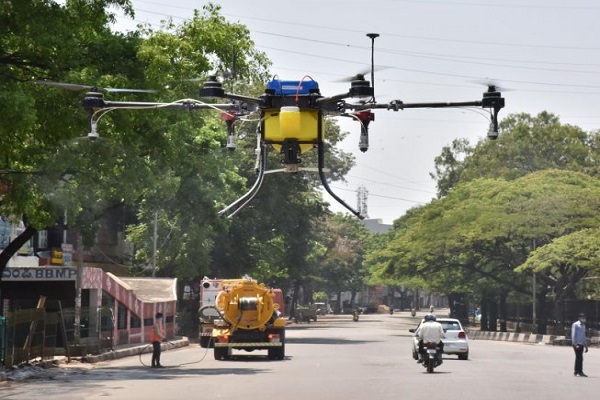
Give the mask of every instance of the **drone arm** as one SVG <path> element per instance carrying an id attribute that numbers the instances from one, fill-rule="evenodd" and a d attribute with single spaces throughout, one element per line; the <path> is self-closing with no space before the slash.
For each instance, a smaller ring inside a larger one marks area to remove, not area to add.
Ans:
<path id="1" fill-rule="evenodd" d="M 483 106 L 483 101 L 457 102 L 443 102 L 421 103 L 404 103 L 399 100 L 395 100 L 388 103 L 362 104 L 347 104 L 346 106 L 357 111 L 372 109 L 384 109 L 397 111 L 399 110 L 415 108 L 455 108 L 475 106 Z"/>
<path id="2" fill-rule="evenodd" d="M 498 113 L 505 105 L 505 100 L 501 97 L 500 93 L 492 92 L 486 92 L 482 101 L 455 102 L 444 102 L 422 103 L 404 103 L 400 100 L 394 100 L 389 103 L 383 104 L 345 104 L 346 108 L 353 109 L 358 112 L 373 109 L 384 109 L 396 111 L 413 108 L 450 108 L 473 107 L 481 107 L 490 109 L 491 117 L 491 121 L 488 136 L 491 139 L 496 139 L 498 136 Z"/>
<path id="3" fill-rule="evenodd" d="M 332 103 L 336 103 L 349 97 L 350 97 L 350 93 L 348 91 L 347 93 L 341 94 L 336 95 L 328 97 L 323 97 L 316 100 L 317 104 L 320 105 L 324 105 Z"/>
<path id="4" fill-rule="evenodd" d="M 260 104 L 262 103 L 262 99 L 254 97 L 246 96 L 235 94 L 229 93 L 225 93 L 223 97 L 226 98 L 243 102 L 255 104 Z"/>
<path id="5" fill-rule="evenodd" d="M 230 103 L 218 104 L 206 104 L 189 101 L 182 101 L 169 103 L 147 102 L 132 102 L 110 101 L 104 101 L 104 108 L 142 109 L 165 108 L 187 109 L 191 110 L 196 109 L 213 109 L 228 110 L 237 109 L 236 105 Z"/>
<path id="6" fill-rule="evenodd" d="M 457 108 L 464 107 L 481 106 L 483 105 L 482 101 L 472 101 L 470 102 L 456 102 L 422 103 L 403 103 L 403 109 L 410 108 Z"/>

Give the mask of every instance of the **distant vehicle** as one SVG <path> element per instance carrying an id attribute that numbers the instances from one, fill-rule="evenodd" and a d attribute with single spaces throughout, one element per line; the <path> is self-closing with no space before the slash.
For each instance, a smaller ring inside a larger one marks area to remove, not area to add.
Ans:
<path id="1" fill-rule="evenodd" d="M 317 302 L 313 304 L 316 308 L 319 315 L 325 315 L 329 314 L 333 312 L 330 307 L 329 304 L 321 302 Z"/>
<path id="2" fill-rule="evenodd" d="M 316 322 L 317 321 L 318 309 L 316 304 L 312 304 L 308 306 L 297 306 L 295 310 L 294 319 L 295 323 L 303 322 L 307 322 L 308 324 L 312 320 Z"/>
<path id="3" fill-rule="evenodd" d="M 467 360 L 469 355 L 469 350 L 468 337 L 459 320 L 450 318 L 437 318 L 437 322 L 441 324 L 444 330 L 446 336 L 442 341 L 444 344 L 444 354 L 457 355 L 460 360 Z M 412 354 L 414 359 L 418 360 L 418 338 L 413 337 L 413 343 Z M 412 333 L 415 333 L 418 328 L 425 320 L 421 320 L 420 324 L 414 329 L 408 330 Z"/>

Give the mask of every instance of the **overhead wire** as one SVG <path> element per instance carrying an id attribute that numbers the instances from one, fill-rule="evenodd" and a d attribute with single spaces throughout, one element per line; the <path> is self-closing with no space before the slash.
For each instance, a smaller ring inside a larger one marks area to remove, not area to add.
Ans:
<path id="1" fill-rule="evenodd" d="M 391 184 L 388 182 L 381 182 L 351 174 L 347 174 L 346 176 L 350 178 L 354 178 L 361 181 L 368 182 L 381 185 L 385 185 L 387 187 L 392 187 L 409 191 L 421 192 L 424 193 L 431 194 L 435 195 L 436 193 L 428 190 L 424 190 L 412 188 Z"/>
<path id="2" fill-rule="evenodd" d="M 451 62 L 467 62 L 471 64 L 492 65 L 498 67 L 523 69 L 528 70 L 540 70 L 540 68 L 514 65 L 503 65 L 491 64 L 480 61 L 461 61 L 460 57 L 471 60 L 489 60 L 485 58 L 463 56 L 452 56 L 433 53 L 429 54 L 425 53 L 409 52 L 401 50 L 378 48 L 379 53 L 401 54 L 416 57 L 435 59 Z M 256 30 L 250 32 L 285 38 L 345 47 L 349 48 L 368 49 L 368 46 L 359 46 L 323 40 Z M 516 83 L 530 85 L 544 85 L 549 86 L 600 89 L 600 86 L 587 84 L 583 85 L 551 82 L 501 79 L 505 82 Z M 437 38 L 407 35 L 401 35 L 393 33 L 384 33 L 384 35 L 394 37 L 404 37 L 416 39 L 451 41 L 457 42 L 478 43 L 488 45 L 520 45 L 525 46 L 524 44 L 504 43 L 499 43 L 480 41 L 451 40 L 446 38 Z M 481 77 L 417 69 L 405 68 L 394 66 L 388 68 L 402 71 L 443 76 L 455 77 L 463 79 L 479 79 Z M 286 25 L 307 26 L 338 31 L 347 31 L 359 33 L 365 33 L 358 30 L 301 23 L 286 21 Z M 355 61 L 316 55 L 309 53 L 296 52 L 285 49 L 278 49 L 271 47 L 270 50 L 281 51 L 336 61 L 357 64 Z M 587 50 L 600 50 L 600 48 L 536 45 L 528 44 L 527 47 L 554 48 L 563 48 Z M 544 68 L 550 72 L 562 72 L 592 74 L 598 74 L 598 71 L 564 70 L 549 68 Z M 530 63 L 539 64 L 560 65 L 597 66 L 594 64 L 560 63 L 534 61 Z M 137 8 L 137 10 L 153 14 L 185 20 L 185 17 L 171 16 L 163 13 Z M 551 91 L 555 93 L 563 93 L 597 95 L 599 92 L 580 92 Z M 281 21 L 263 18 L 257 18 L 244 16 L 241 18 L 261 20 L 266 22 L 281 23 Z M 531 62 L 524 60 L 517 60 L 495 59 L 491 61 L 510 62 Z M 145 3 L 168 6 L 167 4 L 156 2 L 147 2 Z M 184 10 L 190 10 L 185 7 L 174 7 Z M 232 17 L 240 17 L 230 14 L 223 14 Z M 257 45 L 257 47 L 268 48 L 265 46 Z M 549 91 L 536 91 L 540 92 L 551 92 Z M 388 79 L 385 81 L 394 81 Z"/>
<path id="3" fill-rule="evenodd" d="M 480 41 L 453 39 L 413 35 L 408 35 L 388 32 L 381 34 L 386 36 L 425 40 L 464 43 L 475 43 L 485 45 L 511 46 L 512 47 L 517 46 L 537 48 L 541 48 L 579 50 L 600 50 L 600 47 L 557 46 L 553 45 L 533 44 Z M 271 24 L 274 23 L 284 24 L 287 26 L 296 26 L 323 29 L 332 31 L 358 33 L 364 34 L 364 30 L 352 29 L 304 23 L 300 23 L 287 20 L 284 21 L 273 19 L 237 15 L 224 13 L 224 16 L 267 22 Z M 358 49 L 369 50 L 368 46 L 355 45 L 329 41 L 320 39 L 314 39 L 286 34 L 281 34 L 270 31 L 253 30 L 251 32 L 267 35 L 311 42 Z M 515 62 L 525 62 L 539 64 L 561 64 L 587 66 L 596 66 L 596 64 L 560 63 L 522 60 L 490 59 L 494 61 Z M 137 10 L 156 15 L 186 20 L 186 18 L 144 9 L 136 8 Z M 146 3 L 165 6 L 165 7 L 174 8 L 191 11 L 190 8 L 156 2 L 140 1 Z M 378 52 L 399 52 L 399 50 L 392 49 L 378 48 Z M 488 59 L 484 58 L 452 55 L 451 57 L 478 59 Z M 444 55 L 422 53 L 421 56 L 442 56 Z"/>
<path id="4" fill-rule="evenodd" d="M 369 191 L 368 195 L 370 196 L 389 199 L 402 201 L 409 202 L 417 204 L 423 204 L 421 205 L 428 204 L 425 202 L 403 198 L 392 196 L 381 195 L 372 193 Z M 356 192 L 356 189 L 350 189 L 337 186 L 330 186 L 335 189 L 338 190 L 352 192 Z"/>
<path id="5" fill-rule="evenodd" d="M 381 35 L 395 37 L 446 42 L 480 44 L 488 46 L 491 45 L 501 46 L 541 48 L 560 49 L 600 50 L 600 47 L 580 47 L 551 45 L 529 44 L 509 42 L 497 42 L 470 40 L 453 39 L 432 37 L 415 35 L 408 35 L 389 32 L 385 32 Z M 319 25 L 306 23 L 301 23 L 287 20 L 280 20 L 257 17 L 253 17 L 246 15 L 237 15 L 228 13 L 224 13 L 225 16 L 250 20 L 256 20 L 271 23 L 285 24 L 287 26 L 294 26 L 323 29 L 342 32 L 359 33 L 364 34 L 362 30 Z M 138 0 L 137 2 L 159 5 L 171 8 L 176 8 L 189 11 L 193 11 L 188 7 L 174 6 L 171 4 L 157 2 Z M 578 8 L 577 6 L 553 7 L 545 7 L 531 6 L 527 5 L 522 7 L 531 8 L 546 8 L 569 9 Z M 165 14 L 139 8 L 135 9 L 154 14 L 169 16 Z M 461 3 L 452 3 L 434 2 L 430 1 L 430 3 L 438 3 L 452 5 Z M 484 4 L 472 3 L 472 5 L 487 6 L 487 2 Z M 591 8 L 579 7 L 581 9 L 589 9 Z M 412 1 L 418 3 L 422 3 L 422 1 Z M 513 5 L 510 7 L 517 7 L 520 5 Z M 263 32 L 260 33 L 270 34 L 270 32 Z M 465 3 L 465 5 L 471 5 L 471 3 Z M 590 9 L 600 9 L 597 7 Z M 260 32 L 254 30 L 252 32 Z"/>

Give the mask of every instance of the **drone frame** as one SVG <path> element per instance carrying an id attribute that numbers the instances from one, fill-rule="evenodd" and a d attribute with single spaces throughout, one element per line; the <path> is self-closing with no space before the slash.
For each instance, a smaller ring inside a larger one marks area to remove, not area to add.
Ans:
<path id="1" fill-rule="evenodd" d="M 81 106 L 89 112 L 89 138 L 98 138 L 96 127 L 100 118 L 108 112 L 117 109 L 155 109 L 164 108 L 190 111 L 200 109 L 215 109 L 223 113 L 223 118 L 227 127 L 227 147 L 233 150 L 236 146 L 235 122 L 249 113 L 249 104 L 256 105 L 260 119 L 259 134 L 257 149 L 257 179 L 247 192 L 219 212 L 220 216 L 232 217 L 244 208 L 251 202 L 262 187 L 267 164 L 267 153 L 270 148 L 280 149 L 287 172 L 298 172 L 301 161 L 300 155 L 309 149 L 317 147 L 318 172 L 320 180 L 324 188 L 335 200 L 360 219 L 365 217 L 358 211 L 354 209 L 332 191 L 325 176 L 325 165 L 324 117 L 329 115 L 351 117 L 359 121 L 361 128 L 359 148 L 363 152 L 367 151 L 369 146 L 368 127 L 375 115 L 371 110 L 382 109 L 396 111 L 414 108 L 452 108 L 479 107 L 490 109 L 490 128 L 487 136 L 494 141 L 498 135 L 498 113 L 505 105 L 505 100 L 495 85 L 489 85 L 481 100 L 460 102 L 405 103 L 400 100 L 394 100 L 387 103 L 377 103 L 375 99 L 374 84 L 374 39 L 380 35 L 373 33 L 366 34 L 371 40 L 371 81 L 365 80 L 364 75 L 357 75 L 350 83 L 350 87 L 347 92 L 327 97 L 321 96 L 317 82 L 306 76 L 300 81 L 270 81 L 264 94 L 259 97 L 246 96 L 233 93 L 226 93 L 221 82 L 214 75 L 204 82 L 199 94 L 201 98 L 226 99 L 231 103 L 211 104 L 194 99 L 184 99 L 169 103 L 145 102 L 106 101 L 99 89 L 93 88 L 85 94 Z M 300 121 L 295 127 L 296 135 L 286 136 L 281 114 L 290 110 L 297 113 L 296 117 L 302 121 L 303 115 L 311 120 L 309 133 L 301 133 Z M 297 91 L 285 91 L 282 87 L 282 83 L 297 85 Z M 270 118 L 279 117 L 279 122 L 266 122 Z M 274 138 L 271 130 L 276 130 L 280 138 Z M 312 121 L 316 115 L 316 127 Z M 363 100 L 354 102 L 350 99 Z M 88 88 L 86 85 L 77 88 Z"/>

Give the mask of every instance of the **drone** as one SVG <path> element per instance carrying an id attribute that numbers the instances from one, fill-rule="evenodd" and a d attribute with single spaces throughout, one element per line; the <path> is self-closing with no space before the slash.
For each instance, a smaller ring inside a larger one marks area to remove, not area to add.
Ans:
<path id="1" fill-rule="evenodd" d="M 365 153 L 369 147 L 369 124 L 376 119 L 373 110 L 382 109 L 394 111 L 416 108 L 451 108 L 480 107 L 489 110 L 490 118 L 489 139 L 494 140 L 498 137 L 498 113 L 505 105 L 505 100 L 496 84 L 489 84 L 481 100 L 460 102 L 406 103 L 400 100 L 393 100 L 387 103 L 379 103 L 375 100 L 374 79 L 374 41 L 380 34 L 368 32 L 367 37 L 371 38 L 371 81 L 367 80 L 364 74 L 358 74 L 350 80 L 350 86 L 346 92 L 326 97 L 321 94 L 318 82 L 307 76 L 298 81 L 274 79 L 268 82 L 263 95 L 255 97 L 226 92 L 217 76 L 210 76 L 202 85 L 199 92 L 199 98 L 229 101 L 221 103 L 209 103 L 194 99 L 184 99 L 169 103 L 117 101 L 105 101 L 101 88 L 76 85 L 80 88 L 91 88 L 84 96 L 82 107 L 89 112 L 89 139 L 98 138 L 97 125 L 102 116 L 115 109 L 148 109 L 173 108 L 191 111 L 211 109 L 221 112 L 221 118 L 227 126 L 227 148 L 232 150 L 237 147 L 236 123 L 252 113 L 257 113 L 260 121 L 257 128 L 257 156 L 256 165 L 257 177 L 251 188 L 243 195 L 220 211 L 218 215 L 231 218 L 248 205 L 260 190 L 267 172 L 267 151 L 275 151 L 280 154 L 284 172 L 294 173 L 311 168 L 301 168 L 301 156 L 316 148 L 318 164 L 317 171 L 323 187 L 335 200 L 360 219 L 365 218 L 331 190 L 325 175 L 325 163 L 324 118 L 328 116 L 344 116 L 356 120 L 360 125 L 359 149 Z"/>

